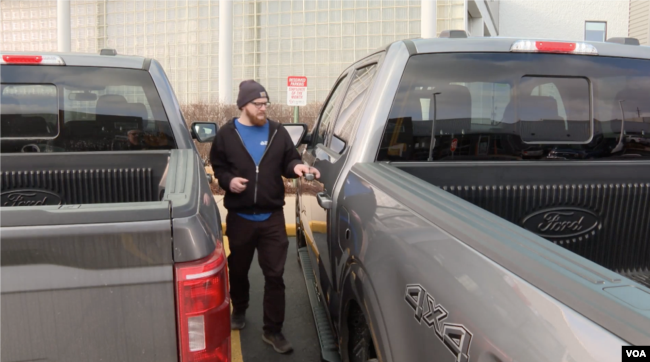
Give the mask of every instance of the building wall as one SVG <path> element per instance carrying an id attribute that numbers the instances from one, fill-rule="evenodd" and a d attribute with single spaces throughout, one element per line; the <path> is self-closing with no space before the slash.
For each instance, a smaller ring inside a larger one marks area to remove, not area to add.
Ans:
<path id="1" fill-rule="evenodd" d="M 235 1 L 233 5 L 234 22 L 233 86 L 237 86 L 241 80 L 254 78 L 264 84 L 274 102 L 286 103 L 287 76 L 308 76 L 307 102 L 323 101 L 337 78 L 344 69 L 356 60 L 383 46 L 401 39 L 419 37 L 421 29 L 421 0 L 389 1 L 365 0 L 347 1 L 307 0 L 268 1 Z M 453 28 L 464 28 L 464 16 L 465 0 L 438 0 L 437 13 L 437 31 Z"/>
<path id="2" fill-rule="evenodd" d="M 395 40 L 420 36 L 420 0 L 386 1 L 365 0 L 349 1 L 304 0 L 235 0 L 233 8 L 233 93 L 235 97 L 240 80 L 254 78 L 266 85 L 274 102 L 284 103 L 286 76 L 303 75 L 309 78 L 308 101 L 322 101 L 336 78 L 348 64 L 371 51 Z M 218 101 L 218 1 L 200 0 L 131 1 L 117 0 L 71 0 L 72 35 L 71 51 L 96 53 L 106 47 L 117 49 L 118 53 L 139 55 L 156 58 L 163 64 L 181 103 Z M 643 8 L 637 13 L 639 5 L 650 4 L 647 0 L 573 0 L 484 0 L 500 36 L 583 40 L 585 20 L 603 20 L 608 22 L 607 37 L 622 36 L 638 31 L 637 21 L 643 22 Z M 56 51 L 56 1 L 4 0 L 0 2 L 0 50 Z M 467 15 L 468 6 L 465 0 L 437 0 L 437 31 L 466 28 L 479 35 L 479 22 Z"/>
<path id="3" fill-rule="evenodd" d="M 629 0 L 501 0 L 499 4 L 499 35 L 504 37 L 541 38 L 579 41 L 584 39 L 585 21 L 607 21 L 607 38 L 628 36 L 629 12 Z"/>
<path id="4" fill-rule="evenodd" d="M 56 21 L 56 1 L 26 1 L 6 0 L 0 2 L 0 20 L 1 24 L 0 45 L 0 49 L 4 50 L 41 51 L 56 51 L 57 46 Z"/>
<path id="5" fill-rule="evenodd" d="M 163 65 L 181 103 L 202 101 L 209 102 L 218 100 L 218 1 L 170 1 L 135 1 L 71 0 L 71 52 L 98 53 L 101 48 L 115 48 L 119 54 L 138 55 L 157 59 Z M 56 1 L 4 0 L 0 2 L 0 28 L 2 32 L 0 39 L 0 49 L 16 51 L 57 51 Z"/>
<path id="6" fill-rule="evenodd" d="M 285 1 L 235 1 L 233 5 L 234 19 L 233 85 L 238 85 L 241 80 L 254 78 L 264 84 L 273 102 L 286 103 L 287 76 L 308 76 L 308 102 L 324 100 L 335 80 L 348 65 L 372 51 L 396 40 L 420 36 L 420 1 L 315 1 L 289 0 Z"/>
<path id="7" fill-rule="evenodd" d="M 629 36 L 632 37 L 637 38 L 642 45 L 650 45 L 650 1 L 646 0 L 630 0 L 630 11 Z"/>
<path id="8" fill-rule="evenodd" d="M 437 23 L 436 31 L 438 35 L 442 30 L 457 29 L 463 29 L 468 30 L 465 23 L 467 17 L 466 14 L 466 1 L 460 0 L 437 0 Z M 418 1 L 418 7 L 420 2 Z"/>
<path id="9" fill-rule="evenodd" d="M 286 78 L 290 75 L 308 76 L 308 102 L 322 102 L 336 79 L 349 64 L 372 51 L 396 40 L 420 36 L 421 0 L 357 0 L 353 1 L 303 0 L 233 0 L 233 96 L 235 100 L 239 83 L 245 79 L 256 79 L 266 86 L 274 103 L 286 103 Z M 115 48 L 119 54 L 130 54 L 154 58 L 162 63 L 181 103 L 214 102 L 218 101 L 219 2 L 215 0 L 164 0 L 159 1 L 103 0 L 71 0 L 71 51 L 76 52 L 98 53 L 101 48 Z M 56 51 L 56 1 L 0 0 L 0 50 L 25 51 Z M 447 29 L 465 29 L 467 0 L 437 0 L 437 32 Z M 489 6 L 497 10 L 498 0 L 489 0 Z"/>

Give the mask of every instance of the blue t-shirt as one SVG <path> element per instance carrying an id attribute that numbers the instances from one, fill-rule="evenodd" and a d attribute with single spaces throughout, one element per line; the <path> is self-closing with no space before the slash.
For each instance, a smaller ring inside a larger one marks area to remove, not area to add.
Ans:
<path id="1" fill-rule="evenodd" d="M 241 137 L 247 150 L 253 159 L 256 165 L 258 166 L 267 147 L 269 132 L 269 123 L 267 122 L 262 126 L 247 126 L 240 123 L 237 118 L 235 121 L 235 126 Z M 254 221 L 263 221 L 268 219 L 272 213 L 256 214 L 255 215 L 238 213 L 242 217 Z M 249 180 L 249 185 L 253 185 L 254 180 Z"/>

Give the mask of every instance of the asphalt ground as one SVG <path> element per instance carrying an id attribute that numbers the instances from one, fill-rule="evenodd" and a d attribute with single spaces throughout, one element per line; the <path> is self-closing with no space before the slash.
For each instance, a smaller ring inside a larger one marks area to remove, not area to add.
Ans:
<path id="1" fill-rule="evenodd" d="M 256 257 L 254 257 L 249 274 L 251 300 L 246 315 L 246 327 L 240 331 L 233 331 L 231 338 L 232 352 L 232 362 L 251 362 L 255 361 L 274 362 L 320 361 L 320 347 L 312 314 L 302 270 L 297 260 L 295 237 L 289 237 L 290 244 L 285 269 L 284 278 L 286 289 L 285 323 L 283 329 L 283 333 L 287 339 L 293 346 L 294 351 L 287 354 L 280 354 L 262 340 L 263 314 L 262 304 L 264 289 L 264 278 Z"/>

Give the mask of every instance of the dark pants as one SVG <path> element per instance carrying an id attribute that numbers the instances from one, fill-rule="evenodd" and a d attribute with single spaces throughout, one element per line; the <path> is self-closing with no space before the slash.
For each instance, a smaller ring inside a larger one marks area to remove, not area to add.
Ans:
<path id="1" fill-rule="evenodd" d="M 264 309 L 264 331 L 276 333 L 281 331 L 285 314 L 285 285 L 283 279 L 284 266 L 286 261 L 289 242 L 287 236 L 283 210 L 274 212 L 266 221 L 251 221 L 241 217 L 234 212 L 229 212 L 226 219 L 226 234 L 229 240 L 230 253 L 228 260 L 230 287 L 230 294 L 234 313 L 243 313 L 249 306 L 249 285 L 248 274 L 256 248 L 258 252 L 258 261 L 265 278 L 263 309 Z"/>

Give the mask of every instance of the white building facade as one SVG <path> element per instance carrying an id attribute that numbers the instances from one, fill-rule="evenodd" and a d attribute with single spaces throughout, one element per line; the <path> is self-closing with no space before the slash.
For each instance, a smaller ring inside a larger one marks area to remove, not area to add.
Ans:
<path id="1" fill-rule="evenodd" d="M 629 33 L 630 0 L 550 0 L 542 1 L 520 0 L 501 0 L 500 5 L 500 36 L 509 37 L 556 39 L 579 41 L 587 40 L 590 35 L 592 40 L 603 41 L 597 37 L 602 35 L 607 39 L 614 37 L 627 37 Z"/>
<path id="2" fill-rule="evenodd" d="M 630 4 L 630 11 L 629 34 L 630 36 L 638 39 L 642 45 L 650 45 L 650 0 L 632 0 Z"/>
<path id="3" fill-rule="evenodd" d="M 437 36 L 443 29 L 465 29 L 473 36 L 506 36 L 526 38 L 552 38 L 584 41 L 585 36 L 608 38 L 627 35 L 643 27 L 630 22 L 631 10 L 639 8 L 637 18 L 648 19 L 641 6 L 631 7 L 631 3 L 650 4 L 648 0 L 365 0 L 344 1 L 331 0 L 232 0 L 232 34 L 231 61 L 226 72 L 229 81 L 232 101 L 236 98 L 239 82 L 246 79 L 255 79 L 265 85 L 274 103 L 285 103 L 288 76 L 308 76 L 308 102 L 323 102 L 336 78 L 347 65 L 374 50 L 399 39 Z M 162 63 L 181 103 L 217 102 L 220 98 L 219 32 L 220 3 L 227 0 L 162 0 L 158 1 L 104 0 L 71 0 L 71 52 L 98 53 L 101 48 L 115 48 L 119 54 L 131 54 L 155 58 Z M 0 0 L 0 50 L 25 51 L 57 51 L 57 1 Z"/>

